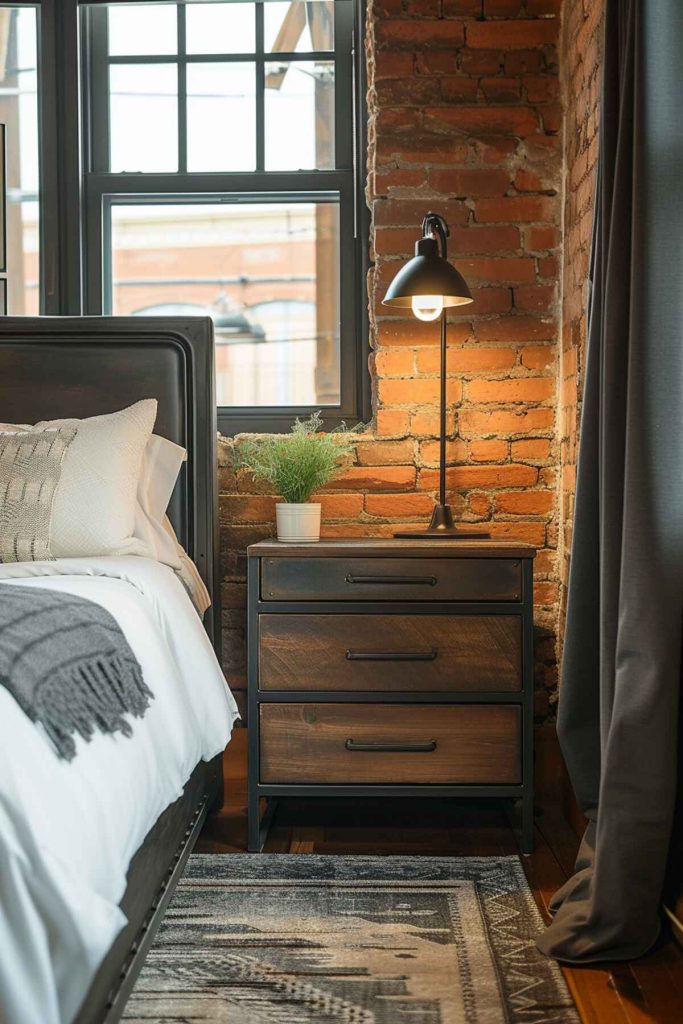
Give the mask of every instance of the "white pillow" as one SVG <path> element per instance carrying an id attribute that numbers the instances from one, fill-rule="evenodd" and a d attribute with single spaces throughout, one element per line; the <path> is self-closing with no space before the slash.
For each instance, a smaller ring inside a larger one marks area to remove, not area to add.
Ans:
<path id="1" fill-rule="evenodd" d="M 69 439 L 58 469 L 58 480 L 52 496 L 47 538 L 48 558 L 103 555 L 148 554 L 147 544 L 133 535 L 136 510 L 136 497 L 144 452 L 151 437 L 157 410 L 157 400 L 147 399 L 119 412 L 82 419 L 42 421 L 34 426 L 0 425 L 0 432 L 13 433 L 28 430 L 33 434 L 73 427 L 76 432 Z M 30 458 L 20 467 L 25 477 L 31 477 L 33 466 Z M 21 510 L 15 499 L 12 510 L 14 521 L 21 520 Z M 42 471 L 36 461 L 36 472 Z"/>
<path id="2" fill-rule="evenodd" d="M 177 570 L 182 566 L 175 537 L 171 538 L 164 525 L 167 508 L 182 465 L 187 456 L 186 450 L 163 437 L 153 434 L 146 445 L 137 491 L 134 531 L 134 536 L 143 543 L 155 559 Z"/>
<path id="3" fill-rule="evenodd" d="M 164 516 L 163 524 L 166 531 L 175 543 L 180 561 L 180 566 L 176 573 L 183 583 L 201 617 L 211 605 L 211 598 L 197 567 L 177 540 L 173 527 L 168 517 Z"/>
<path id="4" fill-rule="evenodd" d="M 204 614 L 211 604 L 210 596 L 197 568 L 178 541 L 166 511 L 183 462 L 187 457 L 186 450 L 163 437 L 153 434 L 146 447 L 138 487 L 134 536 L 144 543 L 154 558 L 172 567 L 183 583 L 200 615 Z"/>

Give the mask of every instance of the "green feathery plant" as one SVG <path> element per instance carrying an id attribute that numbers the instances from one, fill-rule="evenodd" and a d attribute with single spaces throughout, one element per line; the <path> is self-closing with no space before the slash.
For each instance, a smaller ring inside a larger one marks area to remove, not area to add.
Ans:
<path id="1" fill-rule="evenodd" d="M 348 450 L 344 446 L 352 442 L 355 434 L 364 428 L 362 423 L 350 429 L 343 424 L 340 428 L 326 433 L 322 432 L 323 422 L 318 411 L 305 420 L 296 419 L 289 435 L 268 435 L 257 438 L 246 438 L 236 444 L 237 467 L 249 470 L 254 476 L 267 482 L 285 502 L 294 504 L 308 502 L 313 493 L 323 487 L 341 473 Z"/>

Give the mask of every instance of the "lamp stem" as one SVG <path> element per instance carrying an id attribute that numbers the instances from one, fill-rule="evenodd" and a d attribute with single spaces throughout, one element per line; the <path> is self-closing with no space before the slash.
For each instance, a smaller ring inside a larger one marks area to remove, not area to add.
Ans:
<path id="1" fill-rule="evenodd" d="M 447 340 L 446 309 L 441 312 L 441 340 L 440 363 L 440 453 L 439 502 L 442 506 L 446 504 L 446 386 L 447 364 Z"/>

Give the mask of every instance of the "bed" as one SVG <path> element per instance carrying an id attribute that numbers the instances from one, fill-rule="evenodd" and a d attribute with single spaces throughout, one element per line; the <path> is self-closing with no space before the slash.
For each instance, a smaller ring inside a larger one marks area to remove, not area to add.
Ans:
<path id="1" fill-rule="evenodd" d="M 221 755 L 237 714 L 213 652 L 220 642 L 216 528 L 216 439 L 212 325 L 209 318 L 0 318 L 0 419 L 25 424 L 59 417 L 87 417 L 114 412 L 148 397 L 159 401 L 155 432 L 186 448 L 188 456 L 167 510 L 179 539 L 195 563 L 213 600 L 202 625 L 181 583 L 167 566 L 134 555 L 0 566 L 0 586 L 42 587 L 84 597 L 108 609 L 124 630 L 156 697 L 128 739 L 96 735 L 69 764 L 46 760 L 44 739 L 0 686 L 0 725 L 5 731 L 0 757 L 0 881 L 4 869 L 6 935 L 0 934 L 6 1003 L 19 1024 L 53 1024 L 73 1020 L 80 1024 L 118 1020 L 151 941 L 207 814 L 222 803 Z M 40 871 L 32 870 L 32 857 L 40 857 Z"/>

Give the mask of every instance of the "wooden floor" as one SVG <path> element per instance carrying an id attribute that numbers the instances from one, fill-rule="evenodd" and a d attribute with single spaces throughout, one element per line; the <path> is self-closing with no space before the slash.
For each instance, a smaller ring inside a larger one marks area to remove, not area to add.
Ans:
<path id="1" fill-rule="evenodd" d="M 515 836 L 501 803 L 494 801 L 290 801 L 279 807 L 264 852 L 347 854 L 393 854 L 451 856 L 517 854 Z M 683 1024 L 683 953 L 667 933 L 650 955 L 632 964 L 618 964 L 597 968 L 570 968 L 563 971 L 585 1024 Z M 571 872 L 579 839 L 559 810 L 559 802 L 545 797 L 537 812 L 535 853 L 522 859 L 537 903 L 546 918 L 548 900 Z M 246 730 L 238 730 L 225 756 L 226 803 L 222 812 L 209 821 L 196 849 L 202 852 L 238 853 L 246 850 Z"/>

